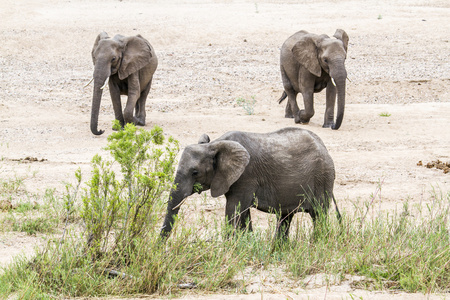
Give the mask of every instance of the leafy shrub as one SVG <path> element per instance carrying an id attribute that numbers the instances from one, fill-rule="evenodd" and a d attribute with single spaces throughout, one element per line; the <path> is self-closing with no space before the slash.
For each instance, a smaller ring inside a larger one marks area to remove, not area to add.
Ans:
<path id="1" fill-rule="evenodd" d="M 155 126 L 151 131 L 139 130 L 132 124 L 126 124 L 124 129 L 109 135 L 107 148 L 110 152 L 115 161 L 105 160 L 97 154 L 92 161 L 93 168 L 92 175 L 82 196 L 83 205 L 81 215 L 85 225 L 87 243 L 90 250 L 97 254 L 108 251 L 118 251 L 121 255 L 125 251 L 132 251 L 134 240 L 143 238 L 152 231 L 156 215 L 154 212 L 157 205 L 161 205 L 161 196 L 171 189 L 172 185 L 176 156 L 179 149 L 178 142 L 171 137 L 164 143 L 165 139 L 161 127 Z M 119 163 L 120 171 L 119 177 L 114 169 L 115 163 Z"/>

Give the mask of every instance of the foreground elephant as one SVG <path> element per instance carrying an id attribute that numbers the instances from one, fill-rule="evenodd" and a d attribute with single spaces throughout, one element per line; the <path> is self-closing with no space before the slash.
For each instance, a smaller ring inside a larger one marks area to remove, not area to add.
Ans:
<path id="1" fill-rule="evenodd" d="M 284 91 L 282 97 L 278 100 L 280 104 L 288 96 L 288 101 L 285 112 L 285 117 L 290 118 L 295 118 L 295 123 L 308 123 L 310 119 L 314 114 L 313 94 L 322 91 L 326 86 L 326 108 L 323 127 L 330 127 L 333 129 L 339 129 L 343 120 L 345 103 L 346 85 L 347 71 L 346 73 L 345 63 L 349 38 L 347 34 L 341 29 L 337 29 L 332 39 L 326 35 L 318 35 L 309 33 L 305 31 L 299 31 L 286 40 L 281 49 L 280 62 L 281 74 L 284 87 Z M 302 94 L 304 102 L 304 110 L 299 110 L 296 99 L 298 93 Z M 336 98 L 336 93 L 338 97 L 338 103 L 336 123 L 334 123 L 334 109 Z"/>
<path id="2" fill-rule="evenodd" d="M 308 212 L 315 222 L 319 210 L 326 214 L 330 203 L 330 198 L 334 200 L 333 187 L 335 176 L 334 164 L 325 146 L 319 137 L 310 131 L 298 128 L 286 128 L 270 133 L 263 134 L 236 131 L 228 132 L 211 143 L 207 135 L 203 135 L 197 144 L 187 146 L 182 154 L 177 171 L 175 181 L 176 187 L 171 193 L 161 234 L 165 238 L 171 233 L 174 220 L 184 199 L 194 193 L 210 189 L 213 198 L 224 194 L 226 198 L 225 214 L 230 224 L 237 228 L 243 229 L 247 226 L 251 230 L 250 206 L 265 212 L 278 214 L 277 238 L 287 238 L 290 224 L 294 214 L 298 211 Z"/>
<path id="3" fill-rule="evenodd" d="M 93 76 L 94 84 L 90 127 L 93 134 L 98 135 L 102 134 L 104 130 L 98 130 L 98 117 L 103 88 L 109 83 L 110 94 L 116 119 L 119 120 L 122 126 L 126 123 L 133 123 L 136 125 L 145 125 L 145 120 L 146 116 L 145 107 L 146 100 L 151 86 L 153 75 L 157 67 L 158 61 L 154 50 L 148 41 L 140 35 L 126 37 L 121 35 L 117 35 L 113 38 L 109 37 L 106 32 L 98 34 L 92 52 L 92 57 L 94 65 L 94 72 Z M 123 114 L 120 95 L 129 95 Z"/>

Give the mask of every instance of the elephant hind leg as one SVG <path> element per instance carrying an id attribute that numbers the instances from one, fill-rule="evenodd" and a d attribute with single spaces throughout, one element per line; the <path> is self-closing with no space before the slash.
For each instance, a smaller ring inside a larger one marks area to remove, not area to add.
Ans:
<path id="1" fill-rule="evenodd" d="M 278 101 L 278 103 L 280 103 L 287 97 L 288 99 L 285 110 L 285 118 L 292 118 L 296 117 L 299 113 L 299 110 L 296 99 L 297 93 L 294 88 L 292 84 L 283 67 L 282 65 L 281 70 L 281 75 L 283 83 L 284 91 L 281 97 Z"/>
<path id="2" fill-rule="evenodd" d="M 289 100 L 286 105 L 285 112 L 285 118 L 294 118 L 294 114 L 293 114 L 291 106 Z"/>
<path id="3" fill-rule="evenodd" d="M 312 208 L 308 210 L 308 212 L 311 216 L 314 228 L 317 226 L 317 222 L 321 222 L 327 218 L 331 194 L 330 196 L 328 196 L 329 194 L 325 191 L 321 191 L 320 193 L 316 193 L 314 197 L 311 201 L 312 205 Z"/>
<path id="4" fill-rule="evenodd" d="M 300 123 L 300 119 L 299 118 L 300 114 L 300 110 L 297 103 L 297 94 L 295 91 L 291 91 L 287 90 L 286 93 L 288 97 L 288 101 L 286 105 L 285 113 L 285 117 L 288 118 L 294 118 L 296 123 Z"/>

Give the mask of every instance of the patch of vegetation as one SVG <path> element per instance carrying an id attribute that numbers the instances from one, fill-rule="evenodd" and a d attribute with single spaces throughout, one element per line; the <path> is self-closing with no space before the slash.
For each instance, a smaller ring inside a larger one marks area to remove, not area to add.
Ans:
<path id="1" fill-rule="evenodd" d="M 253 115 L 254 113 L 255 104 L 256 104 L 255 96 L 250 97 L 252 98 L 251 100 L 247 100 L 247 99 L 241 97 L 236 100 L 236 103 L 244 109 L 248 115 Z"/>
<path id="2" fill-rule="evenodd" d="M 25 212 L 39 209 L 40 205 L 36 202 L 32 201 L 34 202 L 27 201 L 29 202 L 18 203 L 14 209 L 19 213 L 25 213 Z"/>
<path id="3" fill-rule="evenodd" d="M 379 116 L 384 117 L 390 117 L 391 115 L 391 114 L 387 112 L 383 112 L 379 114 Z"/>
<path id="4" fill-rule="evenodd" d="M 56 212 L 60 211 L 61 207 L 59 200 L 55 199 L 52 202 L 48 197 L 48 190 L 40 203 L 37 200 L 38 196 L 27 192 L 24 186 L 24 181 L 29 177 L 19 177 L 15 176 L 11 179 L 0 179 L 0 211 L 8 212 L 0 219 L 0 231 L 14 231 L 25 232 L 31 235 L 39 232 L 44 233 L 52 233 L 60 222 L 59 216 Z"/>
<path id="5" fill-rule="evenodd" d="M 33 235 L 39 232 L 42 233 L 48 233 L 53 232 L 54 228 L 54 224 L 53 220 L 45 217 L 37 217 L 35 218 L 22 220 L 22 222 L 14 222 L 13 225 L 13 230 L 16 231 L 25 232 L 30 235 Z"/>
<path id="6" fill-rule="evenodd" d="M 55 231 L 62 220 L 61 214 L 62 206 L 58 205 L 57 207 L 53 206 L 48 197 L 44 195 L 43 204 L 39 204 L 36 200 L 32 199 L 36 196 L 32 198 L 12 205 L 7 209 L 8 213 L 5 217 L 0 220 L 1 231 L 14 231 L 25 232 L 31 235 L 38 233 L 51 233 Z M 59 201 L 55 199 L 52 201 Z M 48 191 L 46 193 L 47 196 Z"/>
<path id="7" fill-rule="evenodd" d="M 13 178 L 0 179 L 0 211 L 2 210 L 7 211 L 13 207 L 12 202 L 19 195 L 25 191 L 23 182 L 27 178 L 23 177 L 14 176 Z"/>

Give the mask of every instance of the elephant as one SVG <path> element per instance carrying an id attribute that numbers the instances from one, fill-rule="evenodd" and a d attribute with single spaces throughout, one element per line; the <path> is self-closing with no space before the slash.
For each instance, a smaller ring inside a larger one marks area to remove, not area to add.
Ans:
<path id="1" fill-rule="evenodd" d="M 236 230 L 252 229 L 250 208 L 253 207 L 264 212 L 277 214 L 277 228 L 275 236 L 276 240 L 284 240 L 288 238 L 290 223 L 295 213 L 301 211 L 309 213 L 315 225 L 318 216 L 321 212 L 326 215 L 331 199 L 334 201 L 339 220 L 340 216 L 333 194 L 333 188 L 335 177 L 335 170 L 333 161 L 321 139 L 314 133 L 305 129 L 290 127 L 269 133 L 256 133 L 237 131 L 230 131 L 213 141 L 205 133 L 196 144 L 187 146 L 181 156 L 175 176 L 175 187 L 171 190 L 165 218 L 160 234 L 163 239 L 168 238 L 181 205 L 187 197 L 196 192 L 200 193 L 209 189 L 213 198 L 224 194 L 226 198 L 225 215 L 228 223 Z"/>
<path id="2" fill-rule="evenodd" d="M 116 35 L 111 39 L 106 32 L 101 32 L 96 39 L 92 51 L 92 58 L 94 65 L 94 71 L 93 75 L 94 85 L 90 125 L 93 135 L 101 135 L 105 130 L 98 130 L 98 118 L 103 88 L 109 83 L 109 89 L 115 115 L 115 119 L 119 121 L 122 127 L 127 123 L 144 126 L 146 120 L 145 104 L 151 85 L 153 76 L 158 64 L 158 60 L 154 50 L 150 43 L 140 35 L 132 36 L 128 36 Z M 128 97 L 126 105 L 122 114 L 121 95 L 127 95 Z"/>
<path id="3" fill-rule="evenodd" d="M 345 67 L 345 63 L 349 38 L 346 32 L 341 29 L 337 29 L 332 39 L 325 34 L 321 35 L 312 34 L 305 31 L 300 31 L 294 34 L 287 39 L 282 46 L 280 56 L 280 68 L 284 91 L 281 97 L 278 101 L 280 104 L 287 96 L 288 100 L 285 110 L 285 118 L 294 118 L 295 123 L 308 123 L 310 119 L 314 114 L 314 107 L 313 100 L 314 94 L 319 92 L 326 88 L 326 108 L 323 126 L 325 128 L 339 129 L 342 123 L 344 114 L 347 72 Z M 298 93 L 302 94 L 304 102 L 304 110 L 299 110 L 296 99 Z M 334 110 L 336 99 L 337 93 L 338 102 L 336 122 L 334 124 Z"/>

